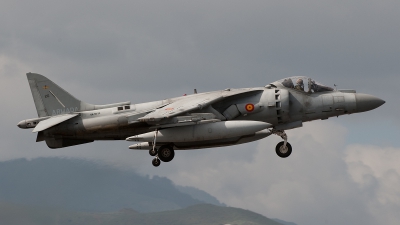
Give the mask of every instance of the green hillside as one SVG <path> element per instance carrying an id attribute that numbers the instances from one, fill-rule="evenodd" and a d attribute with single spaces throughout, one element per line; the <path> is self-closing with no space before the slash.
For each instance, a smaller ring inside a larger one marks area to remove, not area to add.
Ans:
<path id="1" fill-rule="evenodd" d="M 217 206 L 209 204 L 202 204 L 188 207 L 180 210 L 160 212 L 147 214 L 161 225 L 167 224 L 182 225 L 190 224 L 195 225 L 221 224 L 254 225 L 262 224 L 265 225 L 280 225 L 280 223 L 276 222 L 261 215 L 250 211 L 237 208 L 229 207 L 225 207 Z"/>
<path id="2" fill-rule="evenodd" d="M 131 170 L 123 170 L 97 163 L 78 159 L 44 158 L 29 160 L 22 159 L 0 162 L 0 224 L 12 225 L 37 224 L 134 224 L 170 225 L 191 224 L 201 225 L 210 224 L 283 224 L 269 219 L 261 215 L 245 210 L 225 206 L 214 197 L 207 193 L 194 187 L 178 186 L 167 178 L 156 176 L 152 177 L 140 175 Z"/>
<path id="3" fill-rule="evenodd" d="M 185 187 L 186 193 L 180 191 L 176 185 L 168 178 L 155 176 L 151 178 L 147 176 L 140 175 L 131 170 L 123 170 L 93 162 L 76 159 L 48 158 L 41 158 L 28 161 L 24 159 L 0 162 L 0 202 L 10 202 L 25 205 L 31 205 L 47 207 L 58 207 L 73 211 L 98 212 L 105 212 L 116 211 L 122 208 L 131 208 L 140 212 L 153 212 L 180 209 L 193 205 L 205 203 L 218 204 L 218 200 L 205 192 L 194 188 Z"/>
<path id="4" fill-rule="evenodd" d="M 0 203 L 0 224 L 17 225 L 45 225 L 49 224 L 70 225 L 78 224 L 93 225 L 105 225 L 109 224 L 116 225 L 126 225 L 128 224 L 143 225 L 209 225 L 214 224 L 249 225 L 282 225 L 259 214 L 245 210 L 236 208 L 219 206 L 208 204 L 195 205 L 182 209 L 162 212 L 148 213 L 140 213 L 131 209 L 124 209 L 117 212 L 107 213 L 90 213 L 74 212 L 60 209 L 48 208 L 41 208 L 30 206 L 25 206 L 8 203 Z"/>

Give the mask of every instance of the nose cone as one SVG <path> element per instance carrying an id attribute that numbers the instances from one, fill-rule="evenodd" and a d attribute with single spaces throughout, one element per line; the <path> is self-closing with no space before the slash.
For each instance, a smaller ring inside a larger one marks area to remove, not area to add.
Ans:
<path id="1" fill-rule="evenodd" d="M 356 101 L 356 106 L 357 112 L 363 112 L 367 111 L 372 110 L 384 104 L 385 102 L 385 101 L 381 99 L 371 95 L 359 93 L 355 93 Z"/>

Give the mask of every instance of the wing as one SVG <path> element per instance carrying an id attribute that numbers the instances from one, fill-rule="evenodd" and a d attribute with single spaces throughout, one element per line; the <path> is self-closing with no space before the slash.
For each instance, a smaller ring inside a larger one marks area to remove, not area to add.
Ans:
<path id="1" fill-rule="evenodd" d="M 163 119 L 171 118 L 179 115 L 185 113 L 195 110 L 201 109 L 212 104 L 222 100 L 228 97 L 245 93 L 254 92 L 259 92 L 262 90 L 252 89 L 239 89 L 231 91 L 229 88 L 224 91 L 212 92 L 209 93 L 197 94 L 181 97 L 175 101 L 150 113 L 145 116 L 138 119 L 139 122 L 159 121 Z"/>
<path id="2" fill-rule="evenodd" d="M 78 116 L 80 114 L 63 114 L 63 115 L 51 117 L 48 119 L 40 121 L 32 132 L 37 132 L 45 130 L 51 127 L 61 123 L 74 117 Z"/>

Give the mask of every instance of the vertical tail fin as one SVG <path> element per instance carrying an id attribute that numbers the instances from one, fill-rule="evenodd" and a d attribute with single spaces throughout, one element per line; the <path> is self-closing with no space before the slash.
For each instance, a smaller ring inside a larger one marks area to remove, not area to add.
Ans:
<path id="1" fill-rule="evenodd" d="M 39 117 L 52 116 L 60 114 L 65 114 L 73 112 L 89 110 L 96 108 L 94 105 L 83 102 L 76 98 L 53 82 L 44 76 L 39 74 L 31 73 L 27 73 L 27 76 L 30 87 L 37 111 Z"/>

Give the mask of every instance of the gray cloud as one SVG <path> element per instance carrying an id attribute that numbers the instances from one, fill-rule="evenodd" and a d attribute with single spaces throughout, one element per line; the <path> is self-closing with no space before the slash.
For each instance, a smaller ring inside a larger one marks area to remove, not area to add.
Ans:
<path id="1" fill-rule="evenodd" d="M 398 164 L 398 160 L 400 156 L 400 151 L 398 148 L 374 146 L 370 145 L 352 145 L 347 148 L 345 159 L 348 165 L 348 171 L 352 178 L 358 185 L 359 188 L 364 195 L 373 196 L 368 199 L 368 208 L 371 214 L 380 221 L 386 221 L 387 224 L 395 224 L 400 221 L 400 217 L 397 213 L 400 209 L 400 191 L 398 187 L 400 186 L 400 167 Z"/>
<path id="2" fill-rule="evenodd" d="M 176 168 L 173 172 L 167 171 L 163 173 L 177 183 L 189 183 L 202 189 L 216 196 L 223 202 L 229 205 L 240 206 L 271 217 L 280 218 L 300 224 L 376 224 L 377 220 L 371 215 L 367 204 L 373 197 L 360 194 L 360 189 L 351 177 L 347 170 L 347 165 L 344 160 L 345 154 L 345 142 L 346 128 L 331 122 L 322 122 L 309 123 L 301 130 L 289 131 L 290 142 L 294 147 L 294 152 L 288 159 L 281 159 L 275 155 L 274 148 L 279 138 L 275 137 L 259 141 L 257 146 L 245 145 L 222 149 L 216 149 L 205 154 L 192 156 L 192 160 L 178 157 L 172 166 Z M 240 152 L 246 152 L 250 158 L 231 157 Z M 204 161 L 208 162 L 205 167 Z M 333 135 L 332 130 L 336 131 Z"/>

